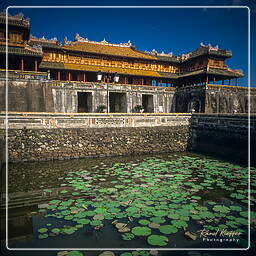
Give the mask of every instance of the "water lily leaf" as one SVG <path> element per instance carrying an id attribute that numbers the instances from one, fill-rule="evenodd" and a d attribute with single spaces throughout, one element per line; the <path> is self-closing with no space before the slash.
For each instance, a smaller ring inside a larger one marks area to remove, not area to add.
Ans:
<path id="1" fill-rule="evenodd" d="M 166 246 L 168 242 L 168 238 L 166 236 L 158 235 L 150 235 L 149 237 L 148 235 L 147 241 L 150 245 L 157 246 Z"/>
<path id="2" fill-rule="evenodd" d="M 65 227 L 67 228 L 63 228 L 61 231 L 62 234 L 66 235 L 70 235 L 76 232 L 77 230 L 77 228 L 73 227 Z"/>
<path id="3" fill-rule="evenodd" d="M 153 229 L 158 228 L 160 227 L 160 224 L 156 223 L 152 223 L 154 222 L 150 223 L 147 225 L 151 228 L 155 228 Z"/>
<path id="4" fill-rule="evenodd" d="M 77 223 L 82 224 L 89 224 L 90 222 L 90 220 L 88 219 L 80 219 L 76 220 Z"/>
<path id="5" fill-rule="evenodd" d="M 115 256 L 114 252 L 110 251 L 105 251 L 100 254 L 98 255 L 101 256 Z"/>
<path id="6" fill-rule="evenodd" d="M 159 231 L 164 234 L 170 234 L 178 232 L 178 230 L 175 226 L 169 225 L 163 225 L 159 227 Z"/>
<path id="7" fill-rule="evenodd" d="M 151 229 L 147 227 L 136 227 L 132 228 L 132 233 L 137 236 L 147 236 L 151 234 Z"/>
<path id="8" fill-rule="evenodd" d="M 154 217 L 150 218 L 150 220 L 151 222 L 161 224 L 165 222 L 166 220 L 164 218 L 160 217 Z"/>
<path id="9" fill-rule="evenodd" d="M 143 219 L 141 220 L 139 220 L 138 223 L 142 225 L 147 225 L 151 222 L 150 221 Z"/>
<path id="10" fill-rule="evenodd" d="M 48 231 L 48 229 L 46 228 L 42 228 L 38 229 L 39 234 L 40 233 L 44 233 Z"/>
<path id="11" fill-rule="evenodd" d="M 104 219 L 104 215 L 102 214 L 97 214 L 93 216 L 93 219 L 96 220 L 103 220 Z"/>
<path id="12" fill-rule="evenodd" d="M 103 223 L 99 220 L 92 220 L 94 221 L 90 221 L 90 225 L 94 226 L 98 226 L 102 224 Z"/>
<path id="13" fill-rule="evenodd" d="M 169 214 L 165 211 L 159 210 L 158 211 L 154 211 L 153 214 L 154 216 L 159 217 L 167 216 Z"/>
<path id="14" fill-rule="evenodd" d="M 121 253 L 120 256 L 133 256 L 132 253 L 128 252 L 123 252 L 125 253 Z M 126 240 L 125 238 L 124 240 Z"/>
<path id="15" fill-rule="evenodd" d="M 62 231 L 58 228 L 54 228 L 50 231 L 56 234 L 60 233 Z"/>
<path id="16" fill-rule="evenodd" d="M 125 240 L 131 240 L 136 236 L 134 234 L 130 233 L 126 233 L 122 235 L 122 239 Z"/>
<path id="17" fill-rule="evenodd" d="M 44 239 L 48 238 L 48 234 L 39 234 L 38 238 L 40 239 Z"/>
<path id="18" fill-rule="evenodd" d="M 230 209 L 234 211 L 240 211 L 238 212 L 242 211 L 242 208 L 239 206 L 230 206 Z"/>
<path id="19" fill-rule="evenodd" d="M 127 224 L 125 223 L 116 223 L 115 226 L 117 229 L 121 229 L 127 226 Z"/>
<path id="20" fill-rule="evenodd" d="M 68 252 L 67 256 L 84 256 L 84 254 L 82 252 L 78 251 L 71 251 L 69 252 Z"/>
<path id="21" fill-rule="evenodd" d="M 188 225 L 186 221 L 180 220 L 173 220 L 171 221 L 174 226 L 178 228 L 184 227 L 188 227 Z"/>
<path id="22" fill-rule="evenodd" d="M 215 205 L 213 208 L 214 211 L 217 211 L 222 213 L 226 213 L 230 212 L 230 209 L 227 207 L 223 205 Z"/>

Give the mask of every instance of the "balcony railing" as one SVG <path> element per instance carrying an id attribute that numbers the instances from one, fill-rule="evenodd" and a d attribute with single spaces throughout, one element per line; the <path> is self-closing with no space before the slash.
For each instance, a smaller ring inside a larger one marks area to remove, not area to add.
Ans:
<path id="1" fill-rule="evenodd" d="M 6 70 L 4 69 L 0 69 L 0 78 L 6 78 L 7 75 L 8 77 L 8 79 L 23 79 L 38 80 L 47 79 L 47 72 L 41 72 L 29 71 L 11 70 L 8 71 L 8 74 L 6 74 Z"/>

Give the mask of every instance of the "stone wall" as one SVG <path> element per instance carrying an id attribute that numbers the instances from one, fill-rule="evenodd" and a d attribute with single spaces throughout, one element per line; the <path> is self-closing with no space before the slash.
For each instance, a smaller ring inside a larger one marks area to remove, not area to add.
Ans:
<path id="1" fill-rule="evenodd" d="M 203 113 L 248 113 L 249 95 L 249 89 L 246 87 L 232 86 L 228 86 L 216 85 L 208 84 L 206 87 L 205 85 L 199 86 L 189 86 L 178 88 L 176 89 L 173 100 L 175 107 L 173 108 L 173 112 L 178 112 L 182 113 L 191 112 L 194 107 L 196 112 Z M 251 113 L 256 113 L 256 88 L 250 88 L 250 107 Z"/>
<path id="2" fill-rule="evenodd" d="M 226 86 L 208 85 L 207 88 L 205 98 L 205 113 L 247 113 L 248 111 L 249 92 L 248 88 L 244 87 L 232 86 Z M 256 113 L 256 88 L 251 88 L 250 92 L 251 113 Z"/>
<path id="3" fill-rule="evenodd" d="M 28 80 L 25 79 L 21 80 L 9 80 L 8 85 L 8 111 L 32 112 L 54 112 L 53 97 L 51 89 L 48 82 L 37 80 Z M 5 110 L 6 83 L 4 80 L 0 80 L 0 99 L 1 97 L 0 106 L 0 110 Z"/>
<path id="4" fill-rule="evenodd" d="M 9 161 L 33 161 L 90 157 L 122 155 L 133 155 L 153 153 L 185 151 L 187 150 L 199 152 L 237 161 L 246 165 L 248 158 L 248 116 L 245 114 L 193 114 L 192 116 L 188 114 L 178 114 L 180 115 L 168 114 L 159 115 L 127 114 L 126 115 L 118 114 L 113 115 L 107 114 L 70 116 L 69 114 L 46 114 L 36 115 L 35 113 L 27 116 L 17 116 L 11 115 L 8 132 L 9 136 Z M 251 164 L 256 166 L 256 160 L 253 155 L 256 155 L 256 115 L 251 115 L 250 129 L 251 153 Z M 0 131 L 4 135 L 3 125 Z M 4 120 L 3 114 L 0 120 Z"/>
<path id="5" fill-rule="evenodd" d="M 78 112 L 78 93 L 82 92 L 91 93 L 92 97 L 92 112 L 97 112 L 99 105 L 105 105 L 110 113 L 109 93 L 122 93 L 126 95 L 126 102 L 123 103 L 126 105 L 125 112 L 129 113 L 133 112 L 136 105 L 142 105 L 142 95 L 152 95 L 153 99 L 153 112 L 157 113 L 160 112 L 170 113 L 171 112 L 173 102 L 172 101 L 174 93 L 174 88 L 156 87 L 149 86 L 131 85 L 117 84 L 95 83 L 67 82 L 56 82 L 56 81 L 51 84 L 54 101 L 54 106 L 55 112 L 72 112 L 70 113 Z"/>
<path id="6" fill-rule="evenodd" d="M 33 161 L 60 159 L 106 156 L 125 155 L 133 155 L 169 152 L 186 151 L 189 132 L 188 126 L 172 126 L 170 127 L 135 127 L 131 128 L 127 127 L 119 128 L 104 128 L 62 129 L 9 129 L 8 134 L 9 162 L 22 161 Z"/>
<path id="7" fill-rule="evenodd" d="M 21 129 L 25 128 L 30 129 L 41 129 L 70 128 L 86 128 L 127 127 L 146 127 L 167 126 L 171 126 L 188 125 L 191 114 L 156 114 L 134 113 L 127 114 L 109 113 L 89 113 L 85 114 L 71 113 L 73 114 L 67 113 L 8 113 L 8 117 L 7 119 L 4 113 L 0 113 L 0 128 L 4 129 L 8 120 L 8 128 L 13 129 Z"/>
<path id="8" fill-rule="evenodd" d="M 90 111 L 94 113 L 98 111 L 99 105 L 105 105 L 110 113 L 110 99 L 109 95 L 112 93 L 121 93 L 125 95 L 125 102 L 121 103 L 126 106 L 122 112 L 133 113 L 136 105 L 142 105 L 142 98 L 144 94 L 152 97 L 152 112 L 157 113 L 161 112 L 168 113 L 174 112 L 183 113 L 187 113 L 193 111 L 203 113 L 246 113 L 248 109 L 249 99 L 248 88 L 235 86 L 205 85 L 188 86 L 180 88 L 170 88 L 151 86 L 100 83 L 66 82 L 55 81 L 44 79 L 10 79 L 8 84 L 9 106 L 9 111 L 26 112 L 49 112 L 74 113 L 79 112 L 78 97 L 78 93 L 89 93 L 91 96 L 91 102 Z M 256 88 L 251 88 L 251 95 L 250 99 L 251 105 L 251 112 L 256 114 Z M 0 98 L 5 99 L 5 81 L 0 77 Z M 0 111 L 5 109 L 5 100 L 0 101 Z"/>
<path id="9" fill-rule="evenodd" d="M 217 115 L 201 114 L 194 114 L 190 120 L 190 142 L 189 149 L 192 151 L 200 152 L 204 154 L 208 154 L 227 159 L 234 160 L 240 163 L 248 164 L 248 116 L 239 114 L 234 115 L 222 114 Z M 251 164 L 255 166 L 256 164 L 256 115 L 252 115 L 250 125 L 250 142 Z"/>

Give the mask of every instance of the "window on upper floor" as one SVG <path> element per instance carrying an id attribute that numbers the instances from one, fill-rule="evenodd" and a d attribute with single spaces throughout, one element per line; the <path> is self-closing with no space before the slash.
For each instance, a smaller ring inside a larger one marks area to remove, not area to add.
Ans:
<path id="1" fill-rule="evenodd" d="M 5 32 L 0 31 L 0 39 L 5 39 Z"/>
<path id="2" fill-rule="evenodd" d="M 10 32 L 9 37 L 10 42 L 22 42 L 23 40 L 22 34 L 12 33 L 11 34 Z"/>

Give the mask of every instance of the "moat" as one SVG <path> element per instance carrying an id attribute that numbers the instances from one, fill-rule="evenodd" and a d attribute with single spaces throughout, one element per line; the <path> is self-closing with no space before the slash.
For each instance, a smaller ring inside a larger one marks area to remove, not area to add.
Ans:
<path id="1" fill-rule="evenodd" d="M 86 159 L 62 161 L 51 161 L 40 163 L 9 164 L 9 248 L 99 248 L 160 248 L 164 249 L 185 248 L 246 248 L 248 244 L 248 167 L 237 164 L 193 153 L 172 153 L 166 154 L 126 157 Z M 256 168 L 252 167 L 251 172 L 251 207 L 252 233 L 255 233 L 255 214 Z M 189 237 L 184 234 L 189 231 L 193 233 Z M 47 252 L 42 251 L 36 255 L 43 255 Z M 91 253 L 85 255 L 99 255 Z M 51 255 L 57 255 L 55 251 Z"/>

